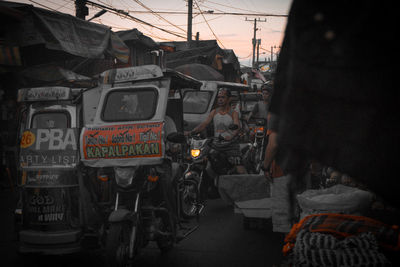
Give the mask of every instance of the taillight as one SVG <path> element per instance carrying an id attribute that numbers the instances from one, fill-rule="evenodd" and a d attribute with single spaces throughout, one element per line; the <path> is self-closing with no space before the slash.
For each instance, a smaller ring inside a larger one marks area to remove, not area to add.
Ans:
<path id="1" fill-rule="evenodd" d="M 155 169 L 153 167 L 152 169 L 151 167 L 150 172 L 147 177 L 147 178 L 149 182 L 153 182 L 153 183 L 158 181 L 159 179 L 159 177 Z"/>
<path id="2" fill-rule="evenodd" d="M 148 181 L 153 182 L 157 182 L 159 180 L 159 176 L 157 175 L 148 175 Z"/>
<path id="3" fill-rule="evenodd" d="M 98 174 L 97 177 L 97 179 L 103 182 L 107 182 L 109 180 L 109 176 L 106 174 Z"/>
<path id="4" fill-rule="evenodd" d="M 256 128 L 255 129 L 256 134 L 258 132 L 264 132 L 264 127 L 258 127 Z"/>

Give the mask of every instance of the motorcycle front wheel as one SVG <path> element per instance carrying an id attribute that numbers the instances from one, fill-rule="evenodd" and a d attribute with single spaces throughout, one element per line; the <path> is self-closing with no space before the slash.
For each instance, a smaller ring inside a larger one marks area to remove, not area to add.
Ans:
<path id="1" fill-rule="evenodd" d="M 169 233 L 164 236 L 160 236 L 157 240 L 157 245 L 161 252 L 165 253 L 171 250 L 174 246 L 176 239 L 176 226 L 170 214 L 165 214 L 162 218 L 160 226 L 160 230 L 165 233 Z"/>
<path id="2" fill-rule="evenodd" d="M 132 225 L 132 223 L 127 221 L 111 223 L 107 236 L 106 241 L 106 256 L 107 266 L 112 267 L 124 267 L 129 266 L 131 260 L 129 256 L 129 247 L 131 242 L 135 247 L 136 243 L 137 227 Z"/>
<path id="3" fill-rule="evenodd" d="M 187 182 L 184 182 L 181 189 L 180 190 L 180 202 L 182 216 L 187 219 L 197 216 L 197 212 L 198 206 L 197 204 L 199 200 L 199 192 L 197 188 L 197 183 L 193 181 L 194 182 L 185 181 Z"/>
<path id="4" fill-rule="evenodd" d="M 255 164 L 255 173 L 258 174 L 259 174 L 261 170 L 262 158 L 262 149 L 259 147 L 258 147 L 255 152 L 254 156 Z"/>

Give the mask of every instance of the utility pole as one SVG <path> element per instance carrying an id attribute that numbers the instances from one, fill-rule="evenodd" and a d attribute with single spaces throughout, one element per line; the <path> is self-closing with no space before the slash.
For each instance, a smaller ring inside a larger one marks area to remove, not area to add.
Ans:
<path id="1" fill-rule="evenodd" d="M 275 46 L 271 46 L 271 63 L 273 62 L 273 58 L 274 52 L 273 54 L 273 49 L 276 48 L 280 49 L 282 47 L 280 46 L 277 47 L 275 44 Z M 275 51 L 276 57 L 276 62 L 278 59 L 278 57 L 276 52 Z"/>
<path id="2" fill-rule="evenodd" d="M 260 22 L 266 22 L 266 19 L 262 20 L 259 17 L 258 19 L 254 19 L 254 35 L 252 40 L 253 50 L 252 63 L 252 67 L 255 68 L 255 53 L 257 40 L 256 37 L 256 31 L 258 30 L 256 24 L 257 26 L 257 21 Z M 252 20 L 248 20 L 246 17 L 246 21 L 250 21 Z"/>
<path id="3" fill-rule="evenodd" d="M 257 64 L 256 62 L 257 69 L 259 66 L 259 48 L 261 43 L 261 39 L 257 39 Z"/>
<path id="4" fill-rule="evenodd" d="M 273 57 L 273 46 L 271 46 L 271 63 L 272 65 Z"/>
<path id="5" fill-rule="evenodd" d="M 88 9 L 86 5 L 87 0 L 75 0 L 76 15 L 75 16 L 81 19 L 85 20 L 85 17 L 89 14 Z"/>
<path id="6" fill-rule="evenodd" d="M 188 0 L 188 20 L 187 37 L 187 41 L 188 43 L 192 41 L 192 14 L 193 0 Z"/>

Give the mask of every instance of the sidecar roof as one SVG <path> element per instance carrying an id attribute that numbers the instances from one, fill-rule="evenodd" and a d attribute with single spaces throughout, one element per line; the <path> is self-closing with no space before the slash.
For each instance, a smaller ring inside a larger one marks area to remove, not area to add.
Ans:
<path id="1" fill-rule="evenodd" d="M 18 94 L 17 101 L 20 102 L 38 102 L 55 101 L 72 100 L 80 93 L 82 89 L 79 89 L 60 86 L 46 86 L 44 87 L 22 88 L 18 90 Z"/>
<path id="2" fill-rule="evenodd" d="M 202 82 L 192 77 L 168 68 L 164 70 L 157 65 L 142 65 L 144 66 L 139 66 L 123 68 L 107 70 L 100 74 L 100 83 L 107 84 L 114 84 L 147 80 L 159 79 L 165 77 L 170 77 L 173 84 L 177 84 L 178 86 L 184 88 L 186 84 L 193 88 L 193 84 L 198 90 L 201 86 Z"/>

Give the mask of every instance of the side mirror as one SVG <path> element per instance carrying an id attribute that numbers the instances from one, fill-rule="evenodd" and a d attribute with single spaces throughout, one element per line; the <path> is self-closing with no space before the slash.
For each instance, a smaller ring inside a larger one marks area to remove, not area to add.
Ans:
<path id="1" fill-rule="evenodd" d="M 232 124 L 230 125 L 229 125 L 228 129 L 233 131 L 239 129 L 239 126 L 236 124 Z"/>
<path id="2" fill-rule="evenodd" d="M 174 132 L 169 134 L 168 133 L 167 140 L 173 143 L 184 143 L 186 140 L 184 134 L 179 132 Z"/>

